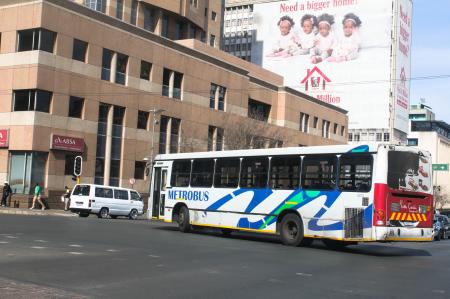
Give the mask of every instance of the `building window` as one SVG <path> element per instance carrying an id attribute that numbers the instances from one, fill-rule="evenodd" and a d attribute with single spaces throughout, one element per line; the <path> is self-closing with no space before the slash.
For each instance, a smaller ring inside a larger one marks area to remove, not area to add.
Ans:
<path id="1" fill-rule="evenodd" d="M 46 179 L 45 171 L 48 157 L 48 153 L 34 152 L 27 152 L 11 151 L 9 159 L 9 181 L 13 193 L 32 194 L 35 184 L 39 183 L 40 187 L 44 187 L 45 177 Z"/>
<path id="2" fill-rule="evenodd" d="M 189 38 L 194 39 L 196 38 L 197 32 L 197 28 L 193 25 L 191 24 L 189 28 Z"/>
<path id="3" fill-rule="evenodd" d="M 150 75 L 152 67 L 152 64 L 148 62 L 144 61 L 141 61 L 141 65 L 140 76 L 141 79 L 148 80 L 149 82 L 150 78 Z"/>
<path id="4" fill-rule="evenodd" d="M 359 142 L 360 140 L 360 134 L 358 133 L 354 133 L 353 137 L 353 141 L 355 142 Z"/>
<path id="5" fill-rule="evenodd" d="M 137 179 L 141 179 L 141 180 L 145 178 L 145 176 L 146 162 L 142 161 L 135 161 L 135 165 L 134 178 Z"/>
<path id="6" fill-rule="evenodd" d="M 217 13 L 213 11 L 211 13 L 211 19 L 214 21 L 216 21 L 217 17 Z"/>
<path id="7" fill-rule="evenodd" d="M 384 133 L 384 142 L 389 142 L 390 140 L 390 134 L 388 133 Z"/>
<path id="8" fill-rule="evenodd" d="M 216 36 L 212 34 L 211 33 L 209 41 L 209 45 L 213 47 L 215 46 L 216 38 Z"/>
<path id="9" fill-rule="evenodd" d="M 318 117 L 314 117 L 313 122 L 313 128 L 316 129 L 317 129 L 318 125 Z"/>
<path id="10" fill-rule="evenodd" d="M 69 101 L 69 111 L 68 115 L 69 117 L 78 118 L 82 118 L 84 103 L 84 99 L 82 98 L 77 97 L 73 96 L 70 96 Z"/>
<path id="11" fill-rule="evenodd" d="M 161 36 L 168 38 L 169 26 L 169 19 L 167 15 L 163 15 L 162 18 L 161 32 Z"/>
<path id="12" fill-rule="evenodd" d="M 160 127 L 160 131 L 159 152 L 160 154 L 171 153 L 179 153 L 179 144 L 181 128 L 181 120 L 177 118 L 173 118 L 165 116 L 161 116 Z"/>
<path id="13" fill-rule="evenodd" d="M 147 130 L 149 117 L 149 112 L 145 111 L 138 110 L 138 116 L 137 127 L 138 129 L 142 129 Z"/>
<path id="14" fill-rule="evenodd" d="M 249 98 L 248 103 L 248 117 L 254 119 L 266 122 L 268 122 L 269 116 L 270 115 L 271 105 L 266 104 Z"/>
<path id="15" fill-rule="evenodd" d="M 171 118 L 171 128 L 170 133 L 171 131 L 170 138 L 170 153 L 178 153 L 179 145 L 179 137 L 181 120 L 176 118 Z"/>
<path id="16" fill-rule="evenodd" d="M 325 138 L 329 138 L 330 136 L 330 122 L 326 120 L 323 120 L 322 123 L 322 137 Z"/>
<path id="17" fill-rule="evenodd" d="M 52 92 L 41 90 L 35 89 L 37 90 L 16 90 L 13 92 L 14 100 L 14 111 L 37 111 L 49 113 L 52 97 Z"/>
<path id="18" fill-rule="evenodd" d="M 132 25 L 136 25 L 137 20 L 138 2 L 137 0 L 132 0 L 131 3 L 131 11 L 130 22 Z"/>
<path id="19" fill-rule="evenodd" d="M 341 126 L 341 136 L 344 136 L 345 132 L 345 126 Z"/>
<path id="20" fill-rule="evenodd" d="M 114 54 L 114 52 L 108 49 L 104 48 L 103 50 L 102 61 L 102 66 L 101 79 L 106 81 L 110 81 L 111 73 L 111 66 L 112 58 Z"/>
<path id="21" fill-rule="evenodd" d="M 349 133 L 348 136 L 348 141 L 351 142 L 353 141 L 353 133 Z"/>
<path id="22" fill-rule="evenodd" d="M 410 146 L 418 146 L 418 138 L 408 138 L 407 141 L 407 145 Z"/>
<path id="23" fill-rule="evenodd" d="M 123 11 L 124 5 L 123 0 L 117 0 L 116 14 L 116 18 L 122 20 L 123 18 Z"/>
<path id="24" fill-rule="evenodd" d="M 333 133 L 335 136 L 338 132 L 338 124 L 335 123 L 333 129 Z"/>
<path id="25" fill-rule="evenodd" d="M 190 6 L 195 7 L 193 8 L 198 8 L 198 0 L 190 0 Z"/>
<path id="26" fill-rule="evenodd" d="M 85 6 L 89 8 L 100 12 L 105 13 L 106 9 L 106 1 L 108 0 L 85 0 Z"/>
<path id="27" fill-rule="evenodd" d="M 164 68 L 163 73 L 162 95 L 171 98 L 182 99 L 182 90 L 183 78 L 183 74 L 167 69 Z"/>
<path id="28" fill-rule="evenodd" d="M 225 105 L 226 87 L 221 86 L 213 83 L 211 83 L 210 90 L 210 108 L 215 109 L 222 111 L 226 110 L 225 109 Z"/>
<path id="29" fill-rule="evenodd" d="M 143 11 L 144 19 L 144 29 L 149 31 L 154 32 L 155 28 L 155 13 L 153 9 L 147 5 L 144 5 Z"/>
<path id="30" fill-rule="evenodd" d="M 382 140 L 382 133 L 376 133 L 376 140 L 377 142 L 381 142 Z"/>
<path id="31" fill-rule="evenodd" d="M 117 63 L 116 70 L 115 83 L 122 84 L 120 85 L 125 85 L 126 81 L 126 74 L 128 62 L 128 56 L 123 54 L 117 53 Z"/>
<path id="32" fill-rule="evenodd" d="M 208 126 L 208 145 L 207 150 L 210 151 L 219 151 L 223 150 L 224 138 L 224 130 L 225 129 L 212 126 Z"/>
<path id="33" fill-rule="evenodd" d="M 300 115 L 300 131 L 306 133 L 308 133 L 309 121 L 309 114 L 308 114 L 301 112 Z"/>
<path id="34" fill-rule="evenodd" d="M 184 31 L 184 26 L 183 22 L 179 21 L 176 22 L 175 31 L 175 35 L 174 39 L 177 40 L 183 39 Z"/>
<path id="35" fill-rule="evenodd" d="M 82 62 L 86 62 L 87 51 L 88 47 L 88 43 L 77 39 L 74 39 L 73 46 L 73 50 L 72 59 L 77 60 Z"/>
<path id="36" fill-rule="evenodd" d="M 36 29 L 30 29 L 26 30 L 18 31 L 18 41 L 17 50 L 18 52 L 38 50 L 44 51 L 52 53 L 54 52 L 54 47 L 56 39 L 56 33 L 42 28 L 38 28 Z"/>

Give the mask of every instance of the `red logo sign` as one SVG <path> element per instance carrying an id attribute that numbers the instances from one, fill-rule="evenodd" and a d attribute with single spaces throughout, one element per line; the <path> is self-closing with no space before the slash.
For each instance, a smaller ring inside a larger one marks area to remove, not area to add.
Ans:
<path id="1" fill-rule="evenodd" d="M 8 147 L 9 143 L 9 131 L 5 129 L 1 129 L 3 130 L 0 130 L 0 147 Z"/>
<path id="2" fill-rule="evenodd" d="M 305 84 L 305 91 L 307 91 L 311 88 L 312 89 L 318 90 L 320 89 L 325 90 L 326 86 L 326 83 L 331 82 L 331 80 L 316 66 L 312 69 L 308 69 L 305 77 L 301 82 L 301 84 Z"/>
<path id="3" fill-rule="evenodd" d="M 84 140 L 85 139 L 66 136 L 56 135 L 52 135 L 52 138 L 51 149 L 60 150 L 79 152 L 84 152 Z"/>

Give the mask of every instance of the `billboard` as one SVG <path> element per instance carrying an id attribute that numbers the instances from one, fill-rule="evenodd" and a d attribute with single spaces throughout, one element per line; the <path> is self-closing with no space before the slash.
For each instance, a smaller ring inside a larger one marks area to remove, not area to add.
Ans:
<path id="1" fill-rule="evenodd" d="M 284 77 L 284 84 L 323 101 L 340 107 L 349 111 L 349 129 L 365 129 L 369 128 L 390 129 L 390 107 L 393 87 L 391 74 L 394 68 L 391 50 L 394 15 L 393 0 L 334 0 L 330 1 L 298 0 L 254 4 L 254 20 L 255 38 L 252 48 L 252 61 Z M 409 73 L 409 62 L 405 60 L 403 64 L 405 68 L 405 72 Z M 400 117 L 404 111 L 398 110 Z"/>

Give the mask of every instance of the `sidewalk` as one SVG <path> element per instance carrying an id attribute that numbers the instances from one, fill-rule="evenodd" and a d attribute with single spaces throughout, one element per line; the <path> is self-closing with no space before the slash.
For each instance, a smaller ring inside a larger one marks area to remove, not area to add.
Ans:
<path id="1" fill-rule="evenodd" d="M 0 214 L 26 215 L 41 216 L 46 216 L 73 217 L 77 216 L 77 214 L 67 211 L 55 209 L 49 209 L 45 210 L 35 209 L 32 210 L 28 209 L 18 208 L 0 207 Z"/>

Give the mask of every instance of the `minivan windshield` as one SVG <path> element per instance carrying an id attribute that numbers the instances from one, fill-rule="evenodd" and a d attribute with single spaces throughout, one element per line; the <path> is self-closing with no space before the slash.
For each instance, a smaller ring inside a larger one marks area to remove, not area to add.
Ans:
<path id="1" fill-rule="evenodd" d="M 77 185 L 74 190 L 72 194 L 72 195 L 81 196 L 89 196 L 90 190 L 90 186 L 88 185 Z"/>
<path id="2" fill-rule="evenodd" d="M 398 151 L 390 151 L 388 154 L 388 186 L 393 189 L 429 193 L 432 191 L 431 182 L 431 162 L 429 158 L 415 153 Z"/>

